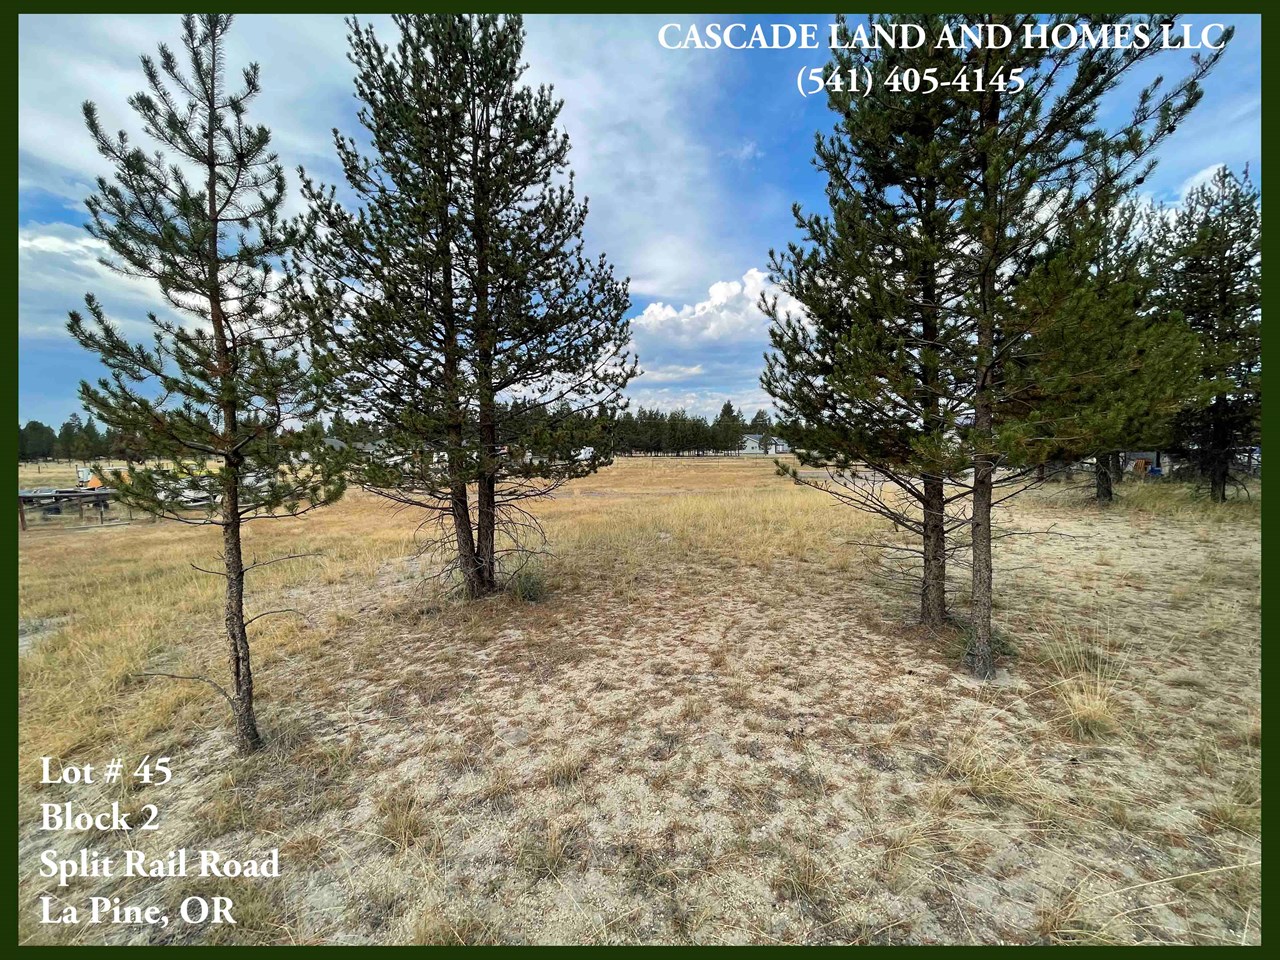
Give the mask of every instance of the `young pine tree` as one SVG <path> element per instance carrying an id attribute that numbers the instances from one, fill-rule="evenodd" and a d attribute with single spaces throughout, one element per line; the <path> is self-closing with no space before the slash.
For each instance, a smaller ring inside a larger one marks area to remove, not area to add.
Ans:
<path id="1" fill-rule="evenodd" d="M 317 340 L 329 345 L 325 363 L 351 412 L 376 421 L 382 440 L 357 468 L 361 486 L 396 502 L 422 508 L 432 517 L 468 596 L 480 596 L 500 588 L 504 558 L 520 563 L 541 531 L 521 504 L 611 462 L 609 427 L 624 404 L 620 392 L 636 371 L 630 357 L 627 282 L 616 279 L 606 259 L 587 260 L 581 238 L 587 211 L 567 175 L 569 142 L 557 125 L 561 106 L 548 89 L 521 85 L 523 30 L 520 17 L 433 15 L 395 16 L 400 36 L 390 48 L 353 19 L 350 36 L 360 120 L 368 135 L 367 151 L 351 139 L 335 135 L 338 155 L 357 209 L 340 205 L 333 190 L 303 179 L 316 235 L 304 252 L 310 283 L 296 290 L 296 302 L 315 322 Z"/>
<path id="2" fill-rule="evenodd" d="M 1174 451 L 1187 459 L 1208 483 L 1213 502 L 1225 502 L 1232 468 L 1240 449 L 1261 442 L 1261 223 L 1260 196 L 1246 172 L 1242 178 L 1221 167 L 1208 183 L 1194 189 L 1160 235 L 1166 253 L 1161 272 L 1161 306 L 1169 313 L 1183 318 L 1197 337 L 1197 366 L 1205 399 L 1191 403 L 1174 419 Z"/>
<path id="3" fill-rule="evenodd" d="M 114 169 L 114 179 L 101 178 L 87 204 L 92 218 L 88 231 L 110 249 L 103 263 L 125 275 L 155 281 L 172 314 L 150 314 L 151 343 L 138 345 L 126 338 L 92 294 L 86 296 L 87 317 L 74 311 L 68 325 L 73 338 L 100 358 L 110 375 L 79 389 L 85 406 L 111 429 L 145 438 L 147 451 L 158 462 L 112 478 L 122 500 L 144 511 L 186 522 L 219 525 L 223 538 L 224 620 L 231 674 L 230 691 L 210 680 L 232 706 L 238 745 L 245 752 L 259 747 L 245 600 L 246 572 L 273 560 L 243 562 L 242 524 L 258 518 L 300 514 L 342 493 L 341 464 L 331 458 L 314 430 L 294 429 L 316 418 L 315 380 L 301 360 L 299 332 L 279 310 L 278 281 L 271 266 L 289 253 L 299 238 L 278 216 L 285 196 L 285 180 L 265 127 L 247 122 L 247 107 L 260 89 L 257 64 L 245 68 L 239 89 L 229 85 L 225 61 L 230 15 L 187 15 L 182 18 L 183 61 L 163 44 L 157 60 L 141 58 L 148 89 L 129 99 L 147 134 L 164 152 L 149 153 L 103 128 L 94 105 L 86 102 L 83 115 L 100 152 Z M 203 516 L 194 516 L 187 506 L 197 498 L 213 504 Z"/>
<path id="4" fill-rule="evenodd" d="M 773 282 L 805 307 L 803 318 L 780 310 L 778 298 L 763 297 L 761 307 L 771 319 L 772 352 L 761 381 L 780 409 L 777 432 L 789 442 L 803 466 L 828 468 L 828 480 L 814 481 L 796 469 L 788 472 L 796 481 L 820 487 L 844 503 L 887 518 L 920 539 L 918 548 L 886 543 L 896 574 L 917 555 L 922 623 L 939 628 L 947 620 L 946 575 L 949 533 L 961 524 L 946 491 L 946 481 L 966 467 L 956 439 L 956 419 L 966 411 L 956 372 L 959 333 L 951 313 L 953 295 L 947 285 L 956 261 L 955 171 L 964 148 L 953 136 L 953 100 L 879 83 L 862 96 L 836 81 L 827 98 L 838 118 L 834 133 L 816 139 L 815 164 L 825 177 L 829 213 L 795 215 L 804 240 L 770 256 Z M 950 78 L 960 71 L 959 53 L 931 45 L 923 50 L 838 50 L 830 69 L 837 78 L 869 65 L 880 79 L 902 70 L 935 71 Z M 959 18 L 926 15 L 872 18 L 873 24 L 911 21 L 933 38 Z"/>

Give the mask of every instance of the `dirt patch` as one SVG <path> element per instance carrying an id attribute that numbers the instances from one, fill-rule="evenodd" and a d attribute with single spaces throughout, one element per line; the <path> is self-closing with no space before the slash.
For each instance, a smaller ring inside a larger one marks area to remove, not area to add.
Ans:
<path id="1" fill-rule="evenodd" d="M 60 630 L 67 618 L 29 619 L 18 618 L 18 655 L 24 654 L 42 639 Z"/>

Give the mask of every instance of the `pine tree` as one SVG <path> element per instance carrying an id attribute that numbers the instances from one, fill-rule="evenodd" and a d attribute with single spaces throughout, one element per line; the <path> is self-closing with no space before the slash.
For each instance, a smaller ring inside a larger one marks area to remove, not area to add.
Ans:
<path id="1" fill-rule="evenodd" d="M 768 412 L 760 408 L 753 417 L 748 426 L 748 432 L 760 435 L 760 448 L 762 452 L 769 452 L 772 436 L 772 422 Z"/>
<path id="2" fill-rule="evenodd" d="M 78 413 L 72 413 L 59 429 L 57 444 L 58 455 L 64 459 L 71 460 L 77 447 L 79 436 L 83 428 L 83 422 Z"/>
<path id="3" fill-rule="evenodd" d="M 1187 459 L 1208 483 L 1213 502 L 1224 502 L 1232 479 L 1232 467 L 1241 448 L 1260 443 L 1261 389 L 1261 225 L 1260 196 L 1246 172 L 1239 178 L 1224 167 L 1217 170 L 1210 182 L 1194 189 L 1160 235 L 1166 252 L 1161 272 L 1161 303 L 1166 312 L 1184 319 L 1198 339 L 1196 360 L 1204 398 L 1194 401 L 1178 414 L 1174 424 L 1174 452 Z"/>
<path id="4" fill-rule="evenodd" d="M 745 425 L 740 412 L 735 409 L 730 401 L 726 401 L 723 405 L 712 426 L 718 451 L 736 454 L 741 451 L 742 441 L 745 430 Z"/>
<path id="5" fill-rule="evenodd" d="M 81 428 L 72 441 L 72 452 L 74 459 L 87 463 L 91 462 L 100 456 L 100 452 L 102 437 L 94 420 L 91 416 Z"/>
<path id="6" fill-rule="evenodd" d="M 73 311 L 68 328 L 77 342 L 98 355 L 110 376 L 80 386 L 83 404 L 113 430 L 145 436 L 149 452 L 170 465 L 141 468 L 112 478 L 122 500 L 143 510 L 186 522 L 218 525 L 223 537 L 224 619 L 232 678 L 230 691 L 209 679 L 233 708 L 237 745 L 248 752 L 262 744 L 256 721 L 244 592 L 246 573 L 274 559 L 244 564 L 241 525 L 257 518 L 300 514 L 342 494 L 341 467 L 318 441 L 316 431 L 289 431 L 290 423 L 315 419 L 315 379 L 300 358 L 301 330 L 279 311 L 278 281 L 272 267 L 298 242 L 297 233 L 280 219 L 286 184 L 266 127 L 248 124 L 245 111 L 260 89 L 257 64 L 245 68 L 240 90 L 229 86 L 225 61 L 230 15 L 183 16 L 182 45 L 186 68 L 168 46 L 160 45 L 158 59 L 141 58 L 148 89 L 129 99 L 147 135 L 166 152 L 146 153 L 122 132 L 112 137 L 102 126 L 93 103 L 84 104 L 84 118 L 100 152 L 114 168 L 114 180 L 101 178 L 87 204 L 92 219 L 87 229 L 111 251 L 104 263 L 127 276 L 154 281 L 177 320 L 151 313 L 151 345 L 129 342 L 92 294 L 86 296 L 87 317 Z M 185 508 L 193 492 L 206 496 L 214 506 L 201 518 Z M 205 470 L 207 460 L 218 461 L 220 470 Z"/>
<path id="7" fill-rule="evenodd" d="M 761 382 L 780 408 L 777 432 L 788 441 L 803 466 L 828 468 L 827 480 L 815 480 L 795 469 L 787 471 L 798 482 L 819 487 L 846 504 L 884 517 L 920 538 L 918 549 L 886 542 L 893 571 L 918 554 L 922 623 L 935 628 L 946 622 L 946 570 L 949 534 L 963 519 L 949 514 L 946 481 L 966 466 L 957 448 L 956 423 L 966 410 L 954 368 L 960 332 L 950 318 L 951 295 L 943 283 L 956 264 L 955 184 L 962 146 L 953 134 L 955 104 L 949 96 L 929 96 L 883 82 L 863 96 L 838 82 L 829 87 L 828 104 L 839 118 L 833 134 L 816 138 L 815 164 L 825 177 L 829 214 L 794 213 L 804 241 L 771 254 L 772 281 L 804 307 L 804 317 L 780 311 L 778 298 L 763 296 L 761 306 L 771 320 L 772 351 Z M 962 68 L 959 52 L 931 44 L 923 49 L 838 50 L 829 71 L 842 78 L 869 66 L 881 79 L 910 69 L 953 77 Z M 872 17 L 872 25 L 910 21 L 934 38 L 960 18 L 929 16 Z"/>
<path id="8" fill-rule="evenodd" d="M 518 564 L 542 534 L 524 503 L 611 462 L 610 426 L 624 403 L 620 392 L 636 371 L 630 357 L 627 282 L 616 280 L 606 259 L 586 260 L 581 239 L 586 213 L 568 174 L 568 138 L 556 128 L 561 106 L 548 89 L 521 85 L 523 29 L 520 17 L 412 15 L 393 18 L 401 36 L 385 48 L 370 28 L 349 22 L 360 121 L 369 135 L 368 153 L 353 139 L 335 135 L 337 153 L 358 209 L 340 205 L 334 190 L 303 179 L 317 235 L 304 254 L 311 283 L 297 287 L 296 300 L 316 324 L 316 339 L 329 345 L 325 366 L 351 408 L 377 421 L 383 446 L 358 466 L 359 483 L 383 497 L 427 511 L 440 534 L 431 545 L 447 547 L 469 597 L 499 589 L 504 558 Z"/>
<path id="9" fill-rule="evenodd" d="M 1099 121 L 1099 104 L 1160 49 L 1055 48 L 1025 42 L 1029 27 L 1051 29 L 1065 17 L 990 15 L 918 19 L 929 35 L 967 25 L 1010 28 L 1011 46 L 929 44 L 913 50 L 837 52 L 836 72 L 869 66 L 876 76 L 869 92 L 832 90 L 830 101 L 842 119 L 834 136 L 817 141 L 817 165 L 827 175 L 831 217 L 796 216 L 805 241 L 772 258 L 773 281 L 804 306 L 805 316 L 791 316 L 766 297 L 774 349 L 762 381 L 783 414 L 783 432 L 805 464 L 832 467 L 832 493 L 900 522 L 923 538 L 922 614 L 927 623 L 939 620 L 948 533 L 968 532 L 972 562 L 972 665 L 980 678 L 993 674 L 991 634 L 993 507 L 1027 485 L 1029 473 L 1056 446 L 1080 443 L 1082 422 L 1062 418 L 1062 404 L 1027 376 L 1050 341 L 1036 338 L 1063 325 L 1061 310 L 1029 303 L 1027 283 L 1050 256 L 1064 257 L 1061 228 L 1083 214 L 1100 194 L 1121 197 L 1148 174 L 1150 153 L 1199 101 L 1199 83 L 1222 54 L 1193 57 L 1189 75 L 1166 88 L 1155 80 L 1137 93 L 1129 120 L 1110 130 Z M 953 80 L 963 69 L 968 80 L 942 94 L 904 79 L 912 70 Z M 848 480 L 862 463 L 883 480 L 889 492 Z M 1094 29 L 1136 18 L 1086 14 Z M 1149 31 L 1159 32 L 1160 17 L 1141 18 Z M 1063 370 L 1082 366 L 1060 352 Z"/>
<path id="10" fill-rule="evenodd" d="M 1191 56 L 1188 74 L 1169 86 L 1157 77 L 1137 92 L 1126 121 L 1109 130 L 1099 118 L 1101 104 L 1141 65 L 1162 53 L 1160 44 L 1128 49 L 1082 46 L 1055 50 L 1026 40 L 1029 26 L 1052 29 L 1056 23 L 1081 19 L 1081 15 L 1052 16 L 991 14 L 976 18 L 983 27 L 1008 27 L 1015 41 L 1004 49 L 986 45 L 966 51 L 967 66 L 982 70 L 986 82 L 955 93 L 956 111 L 954 133 L 965 147 L 962 201 L 955 217 L 965 241 L 956 279 L 961 292 L 955 311 L 969 344 L 964 385 L 973 398 L 963 440 L 973 468 L 970 530 L 973 634 L 971 660 L 976 676 L 993 676 L 991 614 L 993 589 L 992 526 L 997 487 L 1021 484 L 1028 466 L 1043 455 L 1046 433 L 1054 427 L 1028 416 L 1017 355 L 1034 355 L 1038 317 L 1019 308 L 1019 291 L 1059 227 L 1081 214 L 1100 191 L 1121 196 L 1144 180 L 1152 168 L 1151 151 L 1173 132 L 1201 97 L 1200 82 L 1222 56 L 1222 50 Z M 1082 16 L 1093 30 L 1121 23 L 1141 23 L 1150 34 L 1158 34 L 1165 16 L 1091 15 Z M 1021 90 L 1013 90 L 1015 74 L 1023 81 Z"/>
<path id="11" fill-rule="evenodd" d="M 1195 337 L 1181 317 L 1159 308 L 1156 297 L 1162 212 L 1149 205 L 1117 195 L 1114 185 L 1097 189 L 1087 204 L 1048 241 L 1043 257 L 1020 286 L 1016 303 L 1034 329 L 1034 349 L 1015 354 L 1007 371 L 1005 393 L 1017 418 L 1035 429 L 1025 442 L 1052 444 L 1051 458 L 1070 461 L 1092 456 L 1095 462 L 1095 499 L 1109 504 L 1120 473 L 1120 448 L 1159 447 L 1167 443 L 1173 414 L 1195 393 Z"/>
<path id="12" fill-rule="evenodd" d="M 629 456 L 638 448 L 639 434 L 635 414 L 629 410 L 625 410 L 617 419 L 614 429 L 614 439 L 616 452 Z"/>

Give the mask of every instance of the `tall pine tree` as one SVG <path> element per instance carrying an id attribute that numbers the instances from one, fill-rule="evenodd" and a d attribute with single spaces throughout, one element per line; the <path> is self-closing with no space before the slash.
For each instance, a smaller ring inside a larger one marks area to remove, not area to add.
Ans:
<path id="1" fill-rule="evenodd" d="M 1167 445 L 1172 417 L 1196 392 L 1195 337 L 1181 317 L 1161 308 L 1157 296 L 1161 210 L 1117 194 L 1115 185 L 1096 188 L 1088 202 L 1054 234 L 1017 292 L 1017 306 L 1034 330 L 1034 348 L 1015 353 L 1006 372 L 1008 408 L 1022 421 L 1038 428 L 1025 442 L 1051 451 L 1051 459 L 1073 461 L 1092 455 L 1095 462 L 1095 499 L 1109 504 L 1120 473 L 1120 449 Z"/>
<path id="2" fill-rule="evenodd" d="M 955 131 L 965 149 L 962 203 L 957 212 L 964 254 L 955 279 L 961 292 L 956 314 L 967 334 L 965 390 L 973 397 L 963 439 L 972 465 L 971 523 L 972 665 L 978 677 L 992 676 L 993 508 L 1011 494 L 996 494 L 998 487 L 1021 483 L 1024 469 L 1041 458 L 1054 426 L 1027 413 L 1018 355 L 1034 356 L 1040 317 L 1019 308 L 1019 292 L 1061 225 L 1082 214 L 1098 194 L 1121 196 L 1145 179 L 1152 167 L 1151 152 L 1175 130 L 1201 97 L 1200 82 L 1220 59 L 1231 32 L 1224 33 L 1222 49 L 1192 56 L 1187 74 L 1172 85 L 1157 77 L 1137 91 L 1124 121 L 1112 127 L 1101 119 L 1101 107 L 1138 68 L 1163 52 L 1160 44 L 1125 49 L 1088 46 L 1055 49 L 1036 42 L 1036 31 L 1082 20 L 1094 32 L 1120 25 L 1140 26 L 1155 36 L 1169 18 L 1161 15 L 1032 15 L 988 14 L 974 18 L 985 30 L 1007 28 L 1014 42 L 1003 48 L 986 45 L 966 50 L 966 65 L 986 79 L 954 94 L 958 107 Z"/>
<path id="3" fill-rule="evenodd" d="M 279 282 L 273 268 L 298 242 L 297 232 L 280 220 L 286 184 L 266 127 L 247 122 L 247 108 L 259 91 L 258 65 L 245 67 L 239 89 L 229 85 L 225 60 L 229 14 L 182 17 L 182 61 L 164 44 L 157 59 L 141 57 L 148 88 L 128 100 L 148 135 L 164 152 L 147 153 L 121 132 L 113 136 L 103 128 L 93 103 L 84 104 L 84 118 L 99 150 L 114 169 L 114 179 L 101 178 L 87 205 L 92 218 L 88 231 L 110 249 L 103 263 L 127 276 L 153 281 L 177 318 L 150 314 L 151 344 L 130 343 L 92 294 L 86 296 L 87 317 L 74 311 L 68 325 L 73 338 L 100 358 L 110 375 L 79 389 L 85 406 L 113 431 L 145 437 L 148 453 L 169 464 L 140 467 L 112 478 L 122 500 L 143 510 L 185 522 L 218 525 L 223 536 L 224 621 L 231 673 L 230 690 L 209 679 L 233 708 L 237 744 L 245 751 L 260 747 L 245 607 L 245 573 L 271 560 L 243 562 L 242 524 L 259 518 L 300 514 L 342 494 L 341 471 L 314 430 L 291 429 L 314 420 L 318 398 L 313 377 L 299 355 L 300 332 L 279 309 Z M 214 504 L 203 516 L 193 516 L 187 505 L 197 497 Z"/>
<path id="4" fill-rule="evenodd" d="M 310 282 L 298 286 L 295 300 L 316 324 L 316 339 L 329 345 L 324 365 L 351 411 L 376 421 L 382 440 L 358 466 L 359 483 L 381 496 L 423 509 L 437 522 L 433 546 L 446 545 L 468 596 L 488 594 L 534 547 L 541 530 L 523 504 L 611 461 L 610 428 L 636 366 L 628 354 L 627 282 L 616 279 L 606 259 L 587 260 L 581 240 L 587 206 L 576 198 L 568 168 L 569 141 L 557 127 L 561 105 L 545 87 L 534 90 L 522 84 L 523 21 L 515 16 L 404 15 L 393 18 L 400 35 L 393 47 L 384 46 L 370 28 L 351 20 L 350 42 L 360 120 L 369 135 L 367 152 L 353 139 L 335 135 L 337 151 L 356 209 L 339 204 L 334 189 L 303 181 L 317 233 L 303 256 Z"/>
<path id="5" fill-rule="evenodd" d="M 1163 309 L 1185 320 L 1198 339 L 1196 360 L 1204 398 L 1189 404 L 1174 420 L 1174 451 L 1188 460 L 1208 484 L 1213 502 L 1225 502 L 1233 468 L 1242 448 L 1261 443 L 1261 197 L 1246 173 L 1240 178 L 1224 167 L 1207 183 L 1193 189 L 1160 236 L 1166 253 L 1161 272 L 1160 296 Z"/>
<path id="6" fill-rule="evenodd" d="M 766 299 L 775 350 L 763 378 L 784 416 L 783 431 L 804 462 L 832 466 L 839 497 L 897 520 L 906 503 L 920 512 L 907 526 L 923 538 L 922 611 L 926 622 L 936 622 L 942 607 L 929 593 L 942 584 L 940 535 L 967 530 L 971 555 L 971 664 L 980 678 L 993 673 L 991 634 L 993 507 L 1027 485 L 1028 472 L 1066 438 L 1077 445 L 1084 421 L 1061 418 L 1061 407 L 1026 375 L 1050 340 L 1037 337 L 1063 327 L 1061 310 L 1029 307 L 1026 284 L 1050 257 L 1069 256 L 1063 230 L 1102 196 L 1121 197 L 1148 173 L 1151 152 L 1199 100 L 1199 82 L 1221 55 L 1195 56 L 1187 76 L 1166 88 L 1157 79 L 1137 92 L 1128 120 L 1111 129 L 1099 120 L 1100 104 L 1161 48 L 1057 48 L 1033 42 L 1037 30 L 1083 19 L 1095 30 L 1136 20 L 1158 34 L 1161 17 L 987 15 L 919 19 L 933 39 L 918 49 L 837 53 L 836 76 L 871 66 L 875 82 L 865 96 L 834 90 L 830 101 L 842 118 L 835 137 L 818 141 L 817 164 L 827 175 L 832 217 L 798 217 L 805 241 L 773 259 L 774 278 L 805 307 L 805 316 L 779 314 L 777 303 Z M 1009 30 L 1010 46 L 936 44 L 942 30 L 956 38 L 963 26 Z M 884 479 L 889 492 L 847 481 L 862 462 Z M 910 81 L 930 73 L 951 83 L 945 94 Z M 1060 353 L 1065 370 L 1075 362 Z"/>

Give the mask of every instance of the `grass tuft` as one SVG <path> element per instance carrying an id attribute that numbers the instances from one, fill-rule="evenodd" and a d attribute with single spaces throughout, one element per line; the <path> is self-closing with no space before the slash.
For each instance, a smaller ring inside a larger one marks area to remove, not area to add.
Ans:
<path id="1" fill-rule="evenodd" d="M 546 600 L 550 593 L 550 587 L 546 570 L 541 564 L 527 563 L 514 572 L 508 579 L 505 585 L 505 590 L 509 595 L 522 602 L 537 603 Z"/>

